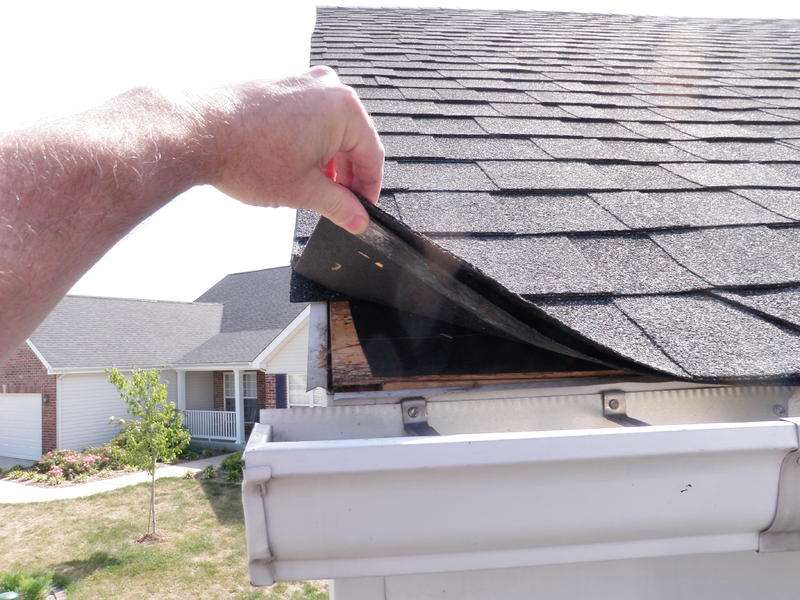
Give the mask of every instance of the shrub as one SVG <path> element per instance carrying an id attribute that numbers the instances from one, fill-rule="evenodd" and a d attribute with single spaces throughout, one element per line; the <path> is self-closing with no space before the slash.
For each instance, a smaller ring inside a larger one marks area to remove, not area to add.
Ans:
<path id="1" fill-rule="evenodd" d="M 27 573 L 19 571 L 0 573 L 0 592 L 12 591 L 17 592 L 20 596 L 20 600 L 43 600 L 46 596 L 50 589 L 54 586 L 53 575 L 45 573 Z"/>
<path id="2" fill-rule="evenodd" d="M 196 474 L 196 479 L 207 480 L 214 479 L 217 474 L 216 468 L 212 465 L 208 465 L 203 469 Z"/>
<path id="3" fill-rule="evenodd" d="M 243 460 L 241 452 L 235 452 L 224 459 L 219 467 L 225 474 L 225 480 L 232 483 L 241 482 L 243 477 L 244 460 Z"/>

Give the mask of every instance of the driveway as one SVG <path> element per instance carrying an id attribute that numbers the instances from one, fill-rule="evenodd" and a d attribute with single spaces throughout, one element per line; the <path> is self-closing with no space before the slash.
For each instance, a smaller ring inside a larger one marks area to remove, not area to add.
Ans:
<path id="1" fill-rule="evenodd" d="M 21 465 L 27 467 L 32 465 L 36 462 L 32 460 L 21 459 L 3 456 L 0 456 L 0 469 L 6 470 L 16 465 Z"/>

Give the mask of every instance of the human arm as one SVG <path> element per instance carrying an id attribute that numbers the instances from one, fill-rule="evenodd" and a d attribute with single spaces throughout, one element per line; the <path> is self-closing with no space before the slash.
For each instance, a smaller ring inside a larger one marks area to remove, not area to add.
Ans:
<path id="1" fill-rule="evenodd" d="M 24 340 L 86 270 L 130 230 L 177 195 L 196 185 L 210 184 L 240 200 L 255 205 L 302 207 L 317 211 L 354 233 L 367 227 L 368 217 L 350 189 L 376 202 L 382 178 L 383 148 L 367 115 L 351 88 L 340 84 L 331 70 L 319 66 L 303 76 L 272 82 L 254 82 L 221 88 L 202 94 L 170 96 L 148 89 L 136 89 L 86 113 L 0 137 L 0 361 Z M 329 178 L 335 169 L 337 184 Z"/>

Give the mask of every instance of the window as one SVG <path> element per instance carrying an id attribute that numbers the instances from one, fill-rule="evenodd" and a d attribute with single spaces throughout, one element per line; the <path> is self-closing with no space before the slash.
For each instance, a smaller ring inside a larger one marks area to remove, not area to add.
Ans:
<path id="1" fill-rule="evenodd" d="M 244 408 L 246 417 L 257 412 L 257 381 L 256 372 L 244 372 L 242 375 L 242 393 L 244 401 Z M 223 383 L 224 403 L 226 411 L 235 411 L 235 381 L 233 372 L 225 372 L 223 376 Z"/>
<path id="2" fill-rule="evenodd" d="M 287 404 L 289 407 L 296 406 L 327 406 L 327 399 L 324 389 L 318 388 L 310 391 L 306 391 L 307 383 L 306 376 L 289 374 L 287 377 Z"/>

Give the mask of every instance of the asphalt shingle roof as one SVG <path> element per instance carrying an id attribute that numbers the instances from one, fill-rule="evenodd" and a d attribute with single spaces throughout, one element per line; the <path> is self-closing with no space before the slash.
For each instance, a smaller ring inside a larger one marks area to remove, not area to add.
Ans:
<path id="1" fill-rule="evenodd" d="M 194 302 L 175 302 L 79 296 L 66 296 L 30 337 L 31 341 L 52 367 L 56 369 L 158 367 L 185 364 L 221 364 L 251 362 L 304 308 L 305 304 L 290 304 L 289 299 L 289 266 L 228 275 Z"/>
<path id="2" fill-rule="evenodd" d="M 222 320 L 223 306 L 218 304 L 155 301 L 96 297 L 66 296 L 31 335 L 30 340 L 53 368 L 159 367 L 171 364 L 185 354 L 217 333 Z"/>
<path id="3" fill-rule="evenodd" d="M 311 64 L 327 64 L 345 74 L 367 103 L 387 148 L 386 182 L 380 206 L 424 238 L 550 315 L 567 331 L 628 360 L 674 376 L 703 380 L 770 379 L 800 376 L 800 118 L 800 20 L 698 19 L 541 12 L 404 9 L 320 8 L 312 41 Z M 316 220 L 299 218 L 294 251 L 300 254 Z M 319 288 L 299 284 L 294 294 L 307 300 L 326 297 Z"/>

